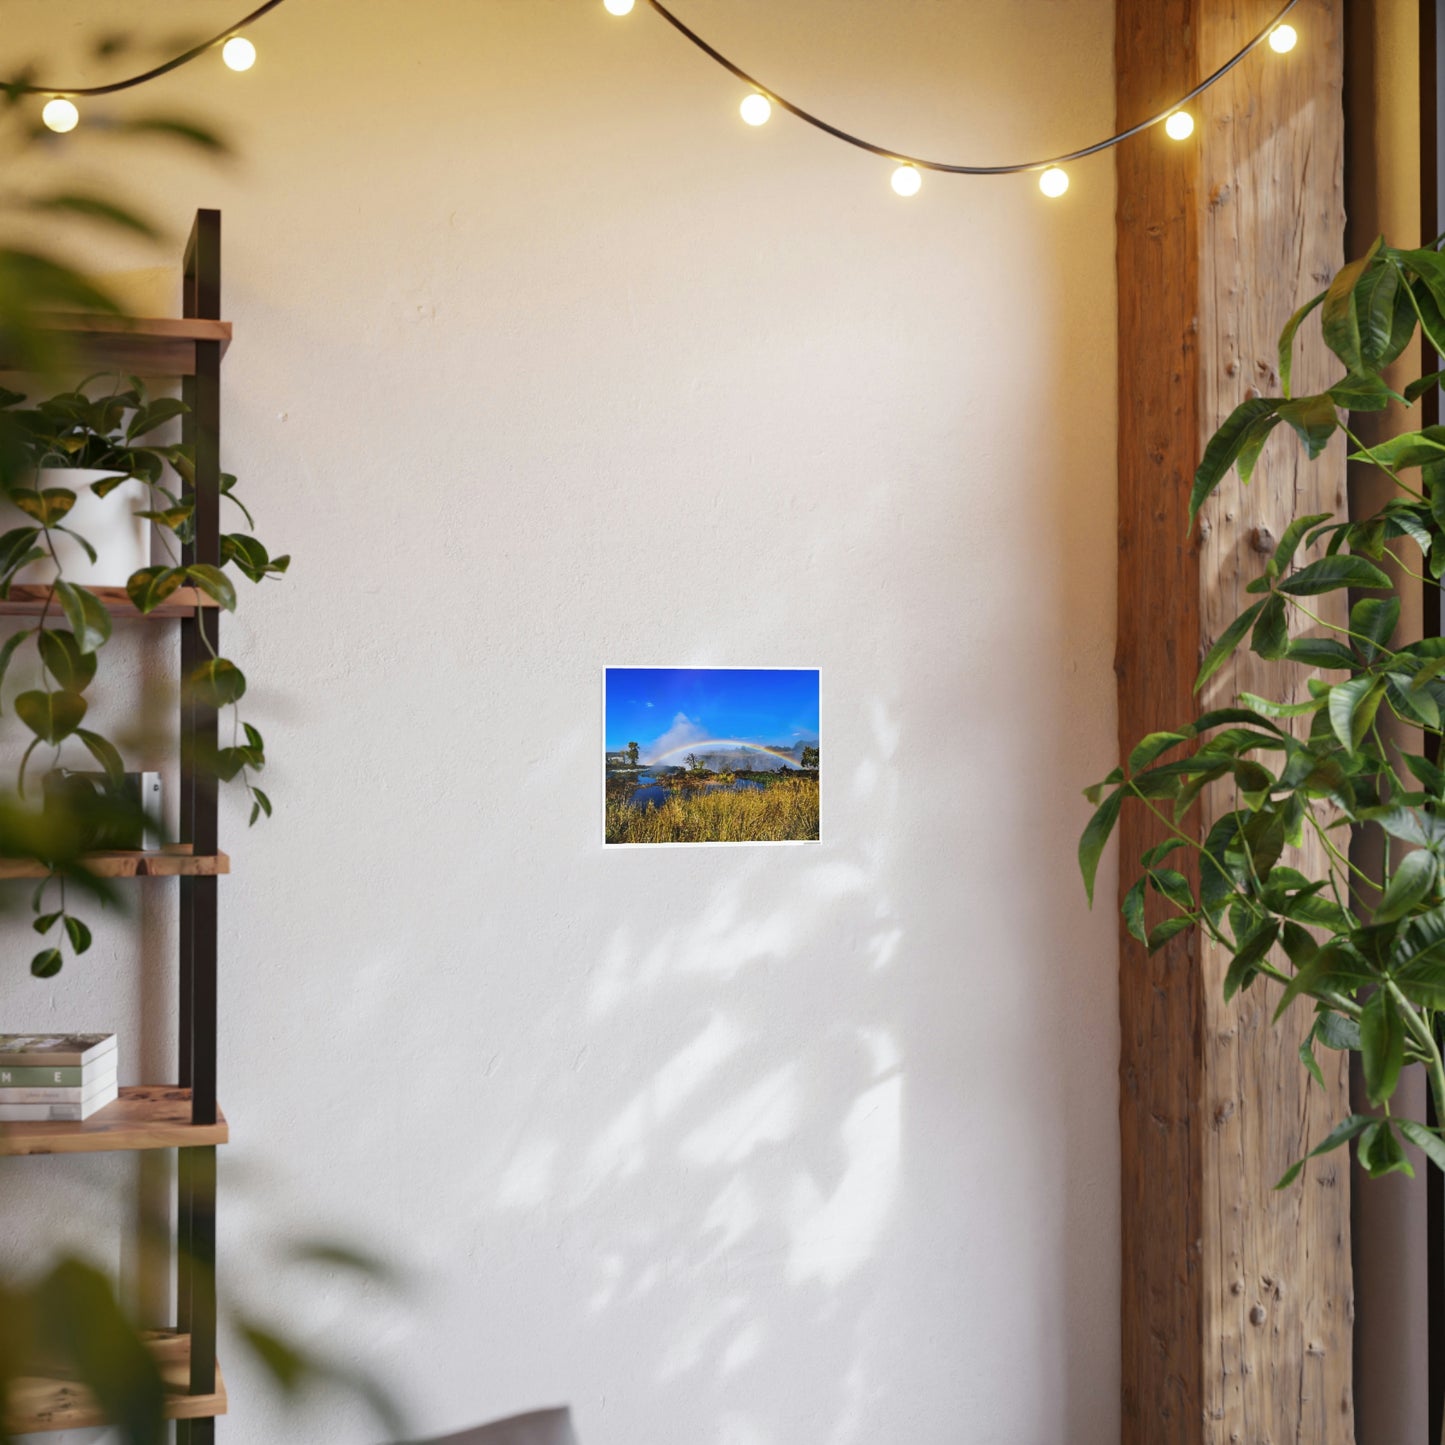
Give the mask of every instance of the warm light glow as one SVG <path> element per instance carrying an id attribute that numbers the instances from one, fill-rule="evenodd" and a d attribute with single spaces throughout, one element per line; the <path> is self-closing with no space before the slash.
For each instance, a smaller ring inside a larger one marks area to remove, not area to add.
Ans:
<path id="1" fill-rule="evenodd" d="M 1182 141 L 1192 135 L 1195 125 L 1192 115 L 1185 111 L 1176 111 L 1165 120 L 1165 131 L 1172 139 Z"/>
<path id="2" fill-rule="evenodd" d="M 922 183 L 921 172 L 912 164 L 903 164 L 895 169 L 891 178 L 892 189 L 901 197 L 911 197 L 919 193 Z"/>
<path id="3" fill-rule="evenodd" d="M 45 125 L 53 131 L 63 133 L 73 130 L 78 123 L 79 113 L 75 105 L 68 99 L 57 97 L 47 102 L 42 111 L 42 119 Z"/>
<path id="4" fill-rule="evenodd" d="M 615 16 L 624 16 L 630 13 L 634 7 L 635 0 L 604 0 L 605 7 L 609 13 Z"/>
<path id="5" fill-rule="evenodd" d="M 756 127 L 764 124 L 771 118 L 772 106 L 768 98 L 760 93 L 756 92 L 745 97 L 740 106 L 741 117 L 748 125 Z"/>
<path id="6" fill-rule="evenodd" d="M 1069 186 L 1069 178 L 1066 172 L 1062 168 L 1056 166 L 1048 168 L 1042 172 L 1039 178 L 1039 188 L 1044 195 L 1051 198 L 1061 197 L 1067 190 Z"/>
<path id="7" fill-rule="evenodd" d="M 1270 33 L 1268 41 L 1270 46 L 1276 53 L 1283 54 L 1287 53 L 1294 48 L 1298 40 L 1298 34 L 1294 27 L 1286 23 L 1282 23 L 1274 28 Z"/>
<path id="8" fill-rule="evenodd" d="M 241 36 L 234 36 L 227 40 L 222 48 L 222 57 L 225 64 L 231 69 L 238 72 L 248 70 L 254 65 L 256 58 L 256 49 L 252 42 Z"/>

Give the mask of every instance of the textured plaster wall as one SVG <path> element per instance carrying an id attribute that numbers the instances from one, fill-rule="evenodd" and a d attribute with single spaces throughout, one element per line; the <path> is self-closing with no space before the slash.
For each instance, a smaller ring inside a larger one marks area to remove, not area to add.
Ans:
<path id="1" fill-rule="evenodd" d="M 295 573 L 227 626 L 271 747 L 275 822 L 248 834 L 238 801 L 223 816 L 236 872 L 222 885 L 222 1081 L 234 1141 L 223 1158 L 222 1287 L 344 1361 L 395 1382 L 421 1430 L 443 1431 L 540 1403 L 571 1401 L 585 1445 L 1104 1445 L 1117 1439 L 1116 1011 L 1113 910 L 1086 913 L 1072 863 L 1085 783 L 1113 762 L 1114 414 L 1113 177 L 1107 159 L 1078 167 L 1066 201 L 1047 205 L 1029 180 L 929 181 L 912 203 L 892 197 L 885 166 L 783 119 L 751 133 L 735 117 L 740 90 L 646 12 L 615 22 L 590 0 L 295 0 L 255 29 L 261 62 L 244 78 L 202 65 L 115 108 L 199 108 L 229 128 L 244 159 L 223 173 L 160 154 L 110 173 L 182 231 L 198 202 L 225 209 L 226 461 Z M 1013 158 L 1095 139 L 1112 121 L 1112 7 L 1102 0 L 678 1 L 686 16 L 779 88 L 847 125 L 928 154 Z M 606 662 L 822 665 L 825 841 L 815 848 L 604 853 L 598 842 L 600 671 Z M 116 1026 L 133 1079 L 171 1069 L 169 885 L 155 886 L 144 949 L 119 925 L 53 984 L 23 978 L 24 928 L 10 924 L 0 1026 Z M 4 1171 L 0 1254 L 29 1261 L 46 1239 L 76 1240 L 116 1265 L 157 1309 L 164 1296 L 115 1222 L 166 1183 L 124 1159 L 25 1161 Z M 369 1442 L 377 1432 L 351 1400 L 290 1420 L 231 1346 L 229 1442 Z M 92 26 L 134 19 L 145 7 L 10 0 L 0 49 L 62 58 Z M 312 1231 L 358 1238 L 396 1258 L 411 1284 L 403 1300 L 286 1262 L 285 1242 Z M 171 305 L 172 280 L 146 252 L 93 250 L 147 305 Z M 164 14 L 215 26 L 237 7 L 196 0 Z"/>

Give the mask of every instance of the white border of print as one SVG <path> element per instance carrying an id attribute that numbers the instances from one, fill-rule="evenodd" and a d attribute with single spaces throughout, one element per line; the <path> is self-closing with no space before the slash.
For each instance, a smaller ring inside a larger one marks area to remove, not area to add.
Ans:
<path id="1" fill-rule="evenodd" d="M 817 675 L 819 702 L 819 736 L 821 740 L 823 707 L 822 668 L 802 664 L 770 665 L 734 664 L 729 665 L 641 663 L 617 663 L 603 665 L 599 727 L 602 745 L 599 751 L 602 767 L 599 771 L 600 825 L 601 845 L 606 853 L 636 850 L 653 851 L 664 849 L 694 850 L 707 847 L 738 848 L 760 847 L 773 848 L 816 847 L 821 843 L 823 831 L 821 785 L 820 791 L 819 839 L 677 842 L 661 843 L 608 843 L 605 836 L 606 822 L 606 695 L 608 672 L 614 670 L 641 669 L 687 671 L 811 671 Z"/>

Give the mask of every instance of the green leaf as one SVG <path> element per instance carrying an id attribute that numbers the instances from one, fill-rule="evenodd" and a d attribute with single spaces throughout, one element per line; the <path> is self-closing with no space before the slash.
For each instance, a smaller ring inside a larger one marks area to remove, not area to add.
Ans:
<path id="1" fill-rule="evenodd" d="M 1298 1160 L 1288 1168 L 1274 1186 L 1274 1191 L 1282 1191 L 1294 1183 L 1301 1173 L 1305 1166 L 1306 1160 Z"/>
<path id="2" fill-rule="evenodd" d="M 1321 1156 L 1348 1143 L 1379 1122 L 1374 1117 L 1365 1115 L 1352 1115 L 1337 1125 L 1324 1142 L 1308 1153 L 1307 1159 Z M 1279 1189 L 1285 1188 L 1297 1178 L 1307 1160 L 1301 1160 L 1290 1168 L 1274 1188 Z"/>
<path id="3" fill-rule="evenodd" d="M 237 600 L 233 584 L 217 567 L 207 564 L 191 564 L 184 569 L 186 577 L 228 611 L 235 611 Z"/>
<path id="4" fill-rule="evenodd" d="M 1265 604 L 1263 600 L 1250 606 L 1234 620 L 1206 654 L 1201 664 L 1194 686 L 1194 691 L 1198 692 L 1232 654 L 1248 631 Z"/>
<path id="5" fill-rule="evenodd" d="M 1306 702 L 1289 704 L 1279 703 L 1248 692 L 1241 692 L 1240 698 L 1250 709 L 1269 717 L 1288 718 L 1308 715 L 1318 711 L 1324 706 L 1325 700 L 1322 696 Z"/>
<path id="6" fill-rule="evenodd" d="M 63 911 L 58 910 L 38 917 L 34 920 L 32 926 L 35 932 L 43 936 L 63 916 Z"/>
<path id="7" fill-rule="evenodd" d="M 10 636 L 0 648 L 0 683 L 2 683 L 15 652 L 22 643 L 33 633 L 33 629 L 26 628 Z"/>
<path id="8" fill-rule="evenodd" d="M 1312 1077 L 1322 1090 L 1326 1087 L 1325 1081 L 1313 1048 L 1313 1043 L 1318 1027 L 1318 1020 L 1300 1044 L 1298 1053 L 1301 1062 Z"/>
<path id="9" fill-rule="evenodd" d="M 186 691 L 190 698 L 204 706 L 219 708 L 238 701 L 245 691 L 246 683 L 244 675 L 234 663 L 225 658 L 210 658 L 192 671 L 186 680 Z"/>
<path id="10" fill-rule="evenodd" d="M 1331 670 L 1341 670 L 1352 669 L 1355 665 L 1355 660 L 1348 647 L 1331 639 L 1319 638 L 1296 638 L 1291 642 L 1287 655 L 1287 660 L 1301 663 L 1307 666 Z"/>
<path id="11" fill-rule="evenodd" d="M 1147 767 L 1165 752 L 1182 742 L 1189 741 L 1188 735 L 1176 732 L 1155 732 L 1147 735 L 1134 747 L 1129 756 L 1128 766 L 1131 774 L 1136 773 Z"/>
<path id="12" fill-rule="evenodd" d="M 1350 372 L 1361 371 L 1363 360 L 1360 331 L 1354 299 L 1354 290 L 1373 259 L 1373 251 L 1365 257 L 1347 264 L 1333 278 L 1324 298 L 1322 316 L 1322 332 L 1324 341 Z"/>
<path id="13" fill-rule="evenodd" d="M 1365 462 L 1390 471 L 1422 467 L 1445 458 L 1445 428 L 1431 426 L 1419 430 L 1400 434 L 1385 441 L 1351 454 L 1350 460 Z"/>
<path id="14" fill-rule="evenodd" d="M 1279 583 L 1277 590 L 1291 596 L 1317 595 L 1346 587 L 1388 591 L 1393 588 L 1389 577 L 1379 568 L 1364 558 L 1346 555 L 1337 555 L 1323 558 L 1304 567 Z"/>
<path id="15" fill-rule="evenodd" d="M 1279 372 L 1285 397 L 1291 396 L 1293 342 L 1300 326 L 1310 313 L 1324 301 L 1327 293 L 1323 291 L 1295 311 L 1281 333 L 1278 345 Z"/>
<path id="16" fill-rule="evenodd" d="M 1377 1120 L 1363 1135 L 1357 1148 L 1358 1156 L 1367 1174 L 1374 1179 L 1398 1171 L 1412 1178 L 1414 1172 L 1395 1133 L 1388 1120 Z"/>
<path id="17" fill-rule="evenodd" d="M 1279 927 L 1276 921 L 1270 920 L 1263 923 L 1247 936 L 1236 952 L 1227 972 L 1224 984 L 1224 997 L 1227 1003 L 1236 993 L 1248 988 L 1259 971 L 1259 965 L 1278 939 Z"/>
<path id="18" fill-rule="evenodd" d="M 1381 923 L 1394 921 L 1411 912 L 1419 902 L 1430 894 L 1436 885 L 1438 869 L 1435 857 L 1428 851 L 1421 849 L 1407 855 L 1396 869 L 1374 914 L 1374 922 Z"/>
<path id="19" fill-rule="evenodd" d="M 126 441 L 133 442 L 166 422 L 189 412 L 190 408 L 182 401 L 172 398 L 157 398 L 136 411 L 126 431 Z"/>
<path id="20" fill-rule="evenodd" d="M 152 566 L 135 572 L 127 581 L 126 590 L 134 606 L 143 614 L 147 614 L 173 594 L 183 584 L 185 569 L 165 566 Z"/>
<path id="21" fill-rule="evenodd" d="M 64 918 L 65 929 L 74 952 L 78 955 L 85 953 L 90 947 L 92 942 L 91 931 L 82 921 L 68 914 Z"/>
<path id="22" fill-rule="evenodd" d="M 1080 838 L 1078 849 L 1079 863 L 1090 907 L 1094 899 L 1094 886 L 1099 860 L 1118 819 L 1122 803 L 1122 789 L 1117 789 L 1105 799 L 1091 818 Z"/>
<path id="23" fill-rule="evenodd" d="M 38 978 L 51 978 L 61 971 L 63 960 L 60 949 L 50 948 L 37 953 L 32 959 L 30 967 L 32 975 Z"/>
<path id="24" fill-rule="evenodd" d="M 1364 674 L 1335 685 L 1330 689 L 1328 708 L 1331 725 L 1342 746 L 1348 751 L 1353 752 L 1368 732 L 1383 697 L 1384 688 L 1383 679 L 1369 674 Z"/>
<path id="25" fill-rule="evenodd" d="M 1285 599 L 1277 593 L 1267 598 L 1256 622 L 1251 640 L 1251 650 L 1265 659 L 1278 659 L 1284 657 L 1289 647 L 1289 635 Z"/>
<path id="26" fill-rule="evenodd" d="M 124 780 L 125 766 L 120 754 L 113 744 L 100 734 L 78 727 L 76 735 L 100 765 L 112 783 L 119 785 Z"/>
<path id="27" fill-rule="evenodd" d="M 260 789 L 253 786 L 250 791 L 255 801 L 255 806 L 259 808 L 266 817 L 271 817 L 273 812 L 272 805 L 267 795 Z M 255 820 L 253 816 L 253 824 Z"/>
<path id="28" fill-rule="evenodd" d="M 87 708 L 85 699 L 78 694 L 64 691 L 47 692 L 29 691 L 20 694 L 15 700 L 16 713 L 37 738 L 53 745 L 72 733 L 84 718 Z"/>
<path id="29" fill-rule="evenodd" d="M 1290 565 L 1301 541 L 1311 529 L 1331 518 L 1331 512 L 1302 516 L 1293 520 L 1286 528 L 1270 560 L 1269 566 L 1272 576 L 1281 575 Z"/>
<path id="30" fill-rule="evenodd" d="M 1150 954 L 1155 953 L 1174 937 L 1192 927 L 1195 919 L 1186 915 L 1167 918 L 1150 931 L 1147 941 L 1147 949 Z"/>
<path id="31" fill-rule="evenodd" d="M 1362 650 L 1366 661 L 1373 661 L 1379 651 L 1387 646 L 1399 620 L 1401 605 L 1398 595 L 1385 598 L 1368 598 L 1360 601 L 1350 610 L 1350 630 L 1367 640 Z"/>
<path id="32" fill-rule="evenodd" d="M 97 659 L 95 652 L 82 652 L 73 633 L 68 631 L 45 629 L 40 632 L 37 641 L 42 662 L 60 688 L 75 692 L 83 692 L 96 675 Z"/>
<path id="33" fill-rule="evenodd" d="M 1354 374 L 1330 387 L 1326 395 L 1335 406 L 1354 412 L 1375 412 L 1385 410 L 1397 396 L 1386 383 L 1375 374 Z"/>
<path id="34" fill-rule="evenodd" d="M 112 622 L 108 611 L 90 590 L 59 580 L 54 585 L 55 594 L 70 625 L 76 643 L 82 653 L 92 653 L 108 640 L 112 631 Z"/>
<path id="35" fill-rule="evenodd" d="M 1405 389 L 1404 396 L 1407 402 L 1412 404 L 1429 391 L 1437 389 L 1445 384 L 1445 371 L 1437 371 L 1423 376 L 1412 382 Z"/>
<path id="36" fill-rule="evenodd" d="M 1145 897 L 1146 879 L 1140 878 L 1128 889 L 1121 906 L 1121 912 L 1128 932 L 1141 942 L 1147 941 L 1147 932 L 1145 924 Z"/>
<path id="37" fill-rule="evenodd" d="M 160 240 L 160 232 L 149 220 L 103 197 L 88 193 L 63 192 L 26 199 L 25 206 L 27 210 L 71 217 L 91 222 L 99 222 L 150 240 Z"/>
<path id="38" fill-rule="evenodd" d="M 1437 1131 L 1429 1129 L 1414 1120 L 1398 1120 L 1397 1127 L 1406 1140 L 1421 1150 L 1438 1169 L 1445 1170 L 1445 1142 Z"/>
<path id="39" fill-rule="evenodd" d="M 1305 966 L 1299 969 L 1286 986 L 1275 1008 L 1273 1018 L 1276 1023 L 1296 998 L 1305 993 L 1348 990 L 1376 981 L 1359 959 L 1336 943 L 1326 943 Z"/>
<path id="40" fill-rule="evenodd" d="M 1320 1015 L 1316 1028 L 1316 1034 L 1320 1042 L 1332 1050 L 1341 1051 L 1355 1050 L 1360 1047 L 1361 1039 L 1359 1023 L 1355 1019 L 1330 1011 Z"/>
<path id="41" fill-rule="evenodd" d="M 1281 402 L 1265 398 L 1250 398 L 1236 407 L 1210 440 L 1195 475 L 1189 503 L 1190 522 L 1194 522 L 1203 503 L 1216 489 L 1238 457 L 1255 422 L 1276 412 Z"/>
<path id="42" fill-rule="evenodd" d="M 1386 988 L 1379 988 L 1368 1000 L 1361 1016 L 1361 1059 L 1367 1095 L 1372 1103 L 1380 1105 L 1390 1098 L 1395 1091 L 1403 1063 L 1404 1047 L 1404 1026 L 1393 997 Z"/>
<path id="43" fill-rule="evenodd" d="M 1437 798 L 1445 797 L 1445 771 L 1427 759 L 1416 755 L 1404 754 L 1404 760 L 1412 772 L 1428 791 Z"/>
<path id="44" fill-rule="evenodd" d="M 1310 459 L 1318 457 L 1339 425 L 1334 404 L 1328 395 L 1316 395 L 1285 402 L 1279 405 L 1277 413 L 1280 419 L 1290 425 L 1304 444 Z"/>
<path id="45" fill-rule="evenodd" d="M 1400 286 L 1400 273 L 1390 259 L 1379 259 L 1365 270 L 1355 287 L 1354 304 L 1363 359 L 1372 367 L 1379 365 L 1390 349 L 1394 327 L 1395 304 Z"/>

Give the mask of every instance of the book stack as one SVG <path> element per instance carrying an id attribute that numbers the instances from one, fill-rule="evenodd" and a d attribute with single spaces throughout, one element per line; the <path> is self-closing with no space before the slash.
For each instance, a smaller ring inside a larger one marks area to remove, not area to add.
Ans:
<path id="1" fill-rule="evenodd" d="M 118 1093 L 117 1070 L 117 1040 L 114 1034 L 57 1035 L 45 1034 L 0 1034 L 0 1124 L 39 1121 L 81 1122 L 116 1100 Z"/>

